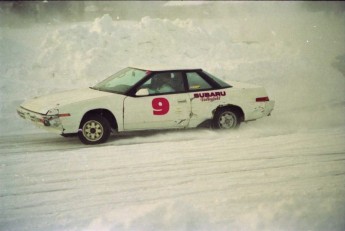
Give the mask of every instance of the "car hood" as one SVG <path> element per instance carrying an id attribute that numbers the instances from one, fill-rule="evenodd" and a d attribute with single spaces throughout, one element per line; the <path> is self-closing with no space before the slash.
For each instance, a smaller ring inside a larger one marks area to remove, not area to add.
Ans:
<path id="1" fill-rule="evenodd" d="M 86 89 L 71 90 L 52 94 L 39 97 L 36 97 L 21 104 L 21 107 L 31 111 L 40 113 L 45 114 L 51 109 L 60 107 L 68 104 L 72 104 L 78 102 L 97 98 L 106 96 L 113 95 L 113 93 L 104 92 L 88 88 Z"/>

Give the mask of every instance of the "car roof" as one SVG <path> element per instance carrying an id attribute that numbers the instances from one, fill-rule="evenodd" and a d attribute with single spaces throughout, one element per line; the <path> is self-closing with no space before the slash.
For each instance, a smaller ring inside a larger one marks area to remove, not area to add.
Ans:
<path id="1" fill-rule="evenodd" d="M 173 67 L 133 67 L 133 66 L 129 68 L 132 68 L 137 69 L 145 71 L 155 72 L 159 72 L 174 71 L 199 71 L 203 69 L 199 68 L 189 68 Z"/>

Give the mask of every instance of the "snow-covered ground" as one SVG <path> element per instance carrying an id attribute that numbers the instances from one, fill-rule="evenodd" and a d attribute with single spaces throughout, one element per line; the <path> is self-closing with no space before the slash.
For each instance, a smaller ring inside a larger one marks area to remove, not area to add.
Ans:
<path id="1" fill-rule="evenodd" d="M 184 19 L 165 19 L 149 15 L 138 20 L 126 21 L 106 15 L 90 21 L 70 23 L 63 22 L 52 24 L 42 23 L 19 27 L 0 26 L 0 230 L 345 230 L 345 79 L 343 71 L 345 48 L 345 13 L 313 12 L 301 7 L 299 2 L 220 3 L 214 5 L 217 9 L 229 7 L 231 15 L 213 18 L 209 4 L 204 4 L 207 17 Z M 15 109 L 25 99 L 62 90 L 90 86 L 125 66 L 149 66 L 153 65 L 201 67 L 222 78 L 264 85 L 277 106 L 270 117 L 242 125 L 238 131 L 218 132 L 210 130 L 199 130 L 114 136 L 107 144 L 91 147 L 83 146 L 77 138 L 64 138 L 38 130 L 17 116 Z"/>
<path id="2" fill-rule="evenodd" d="M 97 147 L 85 147 L 76 139 L 67 140 L 55 136 L 37 135 L 30 137 L 25 136 L 3 137 L 0 142 L 2 151 L 1 160 L 1 230 L 344 230 L 345 203 L 344 170 L 345 151 L 344 144 L 345 134 L 343 129 L 323 129 L 310 131 L 289 133 L 254 129 L 248 126 L 236 132 L 222 133 L 206 130 L 197 132 L 193 131 L 153 134 L 148 136 L 112 138 L 111 142 Z"/>

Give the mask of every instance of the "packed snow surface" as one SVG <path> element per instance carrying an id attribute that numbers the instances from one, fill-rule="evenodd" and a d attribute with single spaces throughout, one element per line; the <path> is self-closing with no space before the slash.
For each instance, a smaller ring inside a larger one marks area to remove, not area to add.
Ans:
<path id="1" fill-rule="evenodd" d="M 310 11 L 297 7 L 298 3 L 263 3 L 266 7 L 254 8 L 235 3 L 223 4 L 222 7 L 234 7 L 234 14 L 224 18 L 165 19 L 148 16 L 132 21 L 123 21 L 106 14 L 91 21 L 69 23 L 37 24 L 26 27 L 0 27 L 0 127 L 0 230 L 336 230 L 345 230 L 345 78 L 340 65 L 345 53 L 344 15 Z M 91 147 L 82 145 L 77 138 L 65 138 L 45 133 L 16 116 L 16 109 L 24 100 L 58 91 L 91 86 L 126 66 L 167 67 L 199 67 L 223 79 L 263 85 L 276 103 L 272 116 L 242 125 L 239 130 L 228 132 L 198 130 L 113 136 L 108 143 Z"/>

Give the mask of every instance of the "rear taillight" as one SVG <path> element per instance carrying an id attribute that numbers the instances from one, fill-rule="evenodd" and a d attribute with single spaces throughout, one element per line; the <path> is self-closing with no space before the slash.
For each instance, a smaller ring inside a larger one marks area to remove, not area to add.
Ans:
<path id="1" fill-rule="evenodd" d="M 260 97 L 256 98 L 256 102 L 264 102 L 269 101 L 269 97 L 267 96 L 263 97 Z"/>

